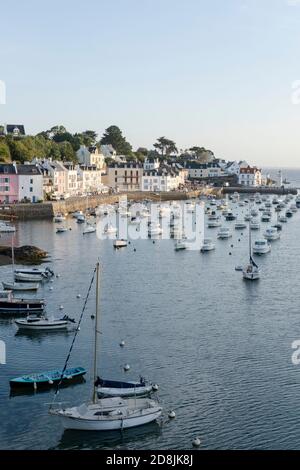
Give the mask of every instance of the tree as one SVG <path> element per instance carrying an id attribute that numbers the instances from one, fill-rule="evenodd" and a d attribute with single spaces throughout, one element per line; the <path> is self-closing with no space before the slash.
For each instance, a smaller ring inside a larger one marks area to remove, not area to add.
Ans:
<path id="1" fill-rule="evenodd" d="M 1 137 L 0 142 L 0 161 L 3 162 L 9 162 L 11 159 L 10 151 L 9 147 L 6 142 L 4 138 L 2 139 Z"/>
<path id="2" fill-rule="evenodd" d="M 70 142 L 65 141 L 58 144 L 60 153 L 60 156 L 61 160 L 68 161 L 74 161 L 76 160 L 76 156 L 73 148 Z"/>
<path id="3" fill-rule="evenodd" d="M 214 157 L 214 153 L 210 150 L 208 150 L 203 147 L 193 146 L 193 147 L 189 149 L 195 155 L 196 159 L 201 161 L 206 162 L 213 159 Z"/>
<path id="4" fill-rule="evenodd" d="M 167 157 L 168 156 L 173 153 L 178 153 L 178 151 L 175 142 L 164 137 L 159 137 L 161 138 L 158 138 L 156 143 L 153 144 L 154 148 L 158 150 L 160 153 L 161 158 Z"/>
<path id="5" fill-rule="evenodd" d="M 113 125 L 106 129 L 104 134 L 100 141 L 101 146 L 102 145 L 112 145 L 115 150 L 116 150 L 117 154 L 121 155 L 132 156 L 132 146 L 127 142 L 125 138 L 122 134 L 122 131 L 117 126 Z"/>

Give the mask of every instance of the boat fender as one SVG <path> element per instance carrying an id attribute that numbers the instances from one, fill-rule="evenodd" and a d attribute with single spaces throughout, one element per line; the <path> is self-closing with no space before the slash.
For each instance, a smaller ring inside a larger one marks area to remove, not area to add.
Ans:
<path id="1" fill-rule="evenodd" d="M 51 385 L 53 385 L 53 381 L 50 379 L 48 383 Z"/>
<path id="2" fill-rule="evenodd" d="M 33 384 L 34 391 L 35 390 L 37 390 L 37 385 L 35 381 Z"/>
<path id="3" fill-rule="evenodd" d="M 125 372 L 130 370 L 130 365 L 129 364 L 125 364 L 123 368 Z"/>

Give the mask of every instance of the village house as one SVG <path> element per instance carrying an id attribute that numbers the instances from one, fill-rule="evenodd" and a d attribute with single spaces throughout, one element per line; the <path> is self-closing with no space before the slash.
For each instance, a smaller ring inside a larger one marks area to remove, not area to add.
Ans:
<path id="1" fill-rule="evenodd" d="M 21 137 L 25 136 L 25 129 L 24 125 L 16 124 L 3 124 L 5 125 L 0 125 L 0 136 L 3 135 L 9 135 L 15 137 Z"/>
<path id="2" fill-rule="evenodd" d="M 143 172 L 143 165 L 135 160 L 131 162 L 117 163 L 110 164 L 107 169 L 107 182 L 109 187 L 123 191 L 137 191 L 141 189 Z"/>
<path id="3" fill-rule="evenodd" d="M 262 175 L 261 170 L 256 167 L 252 167 L 248 166 L 240 169 L 239 177 L 238 181 L 240 185 L 247 186 L 253 186 L 251 187 L 261 186 L 262 182 Z"/>
<path id="4" fill-rule="evenodd" d="M 212 162 L 201 164 L 197 162 L 192 162 L 186 166 L 188 170 L 189 179 L 195 179 L 212 178 L 224 176 L 225 174 L 223 169 L 219 162 L 215 161 L 212 161 Z"/>
<path id="5" fill-rule="evenodd" d="M 151 191 L 158 192 L 162 191 L 166 192 L 178 189 L 181 185 L 182 187 L 185 183 L 185 179 L 186 171 L 179 164 L 175 164 L 169 165 L 165 163 L 158 166 L 153 167 L 152 169 L 148 169 L 148 162 L 145 162 L 143 174 L 142 179 L 142 185 L 141 187 L 142 191 Z"/>
<path id="6" fill-rule="evenodd" d="M 36 202 L 44 200 L 43 189 L 43 177 L 42 173 L 37 165 L 31 164 L 17 164 L 18 186 L 18 201 L 22 202 L 23 201 Z"/>
<path id="7" fill-rule="evenodd" d="M 17 167 L 15 163 L 10 164 L 0 164 L 0 203 L 13 203 L 18 202 L 19 193 L 18 192 L 18 182 Z"/>
<path id="8" fill-rule="evenodd" d="M 76 153 L 78 161 L 81 165 L 94 166 L 98 167 L 96 168 L 100 170 L 104 169 L 105 163 L 105 157 L 101 151 L 100 152 L 97 146 L 91 146 L 87 148 L 85 145 L 81 145 L 77 152 Z"/>
<path id="9" fill-rule="evenodd" d="M 102 188 L 101 175 L 101 171 L 94 165 L 78 165 L 77 168 L 77 174 L 78 192 L 81 194 L 100 192 Z"/>

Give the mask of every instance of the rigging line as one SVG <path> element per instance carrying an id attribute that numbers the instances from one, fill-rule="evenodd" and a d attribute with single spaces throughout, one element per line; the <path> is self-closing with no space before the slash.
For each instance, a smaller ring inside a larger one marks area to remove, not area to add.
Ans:
<path id="1" fill-rule="evenodd" d="M 94 282 L 96 271 L 96 266 L 94 269 L 92 278 L 87 292 L 81 314 L 79 319 L 77 328 L 76 328 L 70 348 L 63 368 L 60 378 L 55 391 L 53 402 L 54 402 L 59 391 L 59 388 L 62 382 L 66 368 L 75 342 L 77 335 L 79 331 L 81 322 L 86 308 L 87 303 L 91 289 Z"/>

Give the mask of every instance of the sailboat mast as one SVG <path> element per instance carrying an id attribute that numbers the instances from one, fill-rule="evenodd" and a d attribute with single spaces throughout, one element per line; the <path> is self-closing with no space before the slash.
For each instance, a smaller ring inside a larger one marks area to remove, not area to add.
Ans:
<path id="1" fill-rule="evenodd" d="M 13 274 L 14 272 L 15 259 L 14 256 L 14 234 L 12 234 L 12 264 Z"/>
<path id="2" fill-rule="evenodd" d="M 93 393 L 93 403 L 97 403 L 97 387 L 95 384 L 97 380 L 97 367 L 98 345 L 98 336 L 99 314 L 99 299 L 100 277 L 99 273 L 100 269 L 100 264 L 101 263 L 97 262 L 96 269 L 96 310 L 95 331 L 94 356 L 94 372 Z"/>

